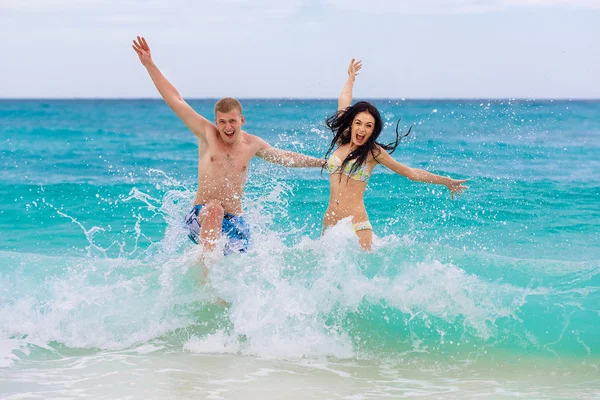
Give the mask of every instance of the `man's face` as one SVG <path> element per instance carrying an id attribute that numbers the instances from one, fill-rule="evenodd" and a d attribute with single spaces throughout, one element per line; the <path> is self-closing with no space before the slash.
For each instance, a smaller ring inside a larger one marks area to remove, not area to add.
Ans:
<path id="1" fill-rule="evenodd" d="M 227 112 L 223 112 L 217 111 L 216 116 L 216 125 L 218 129 L 222 139 L 228 144 L 232 144 L 236 143 L 239 139 L 241 135 L 241 128 L 244 123 L 244 118 L 237 109 Z"/>

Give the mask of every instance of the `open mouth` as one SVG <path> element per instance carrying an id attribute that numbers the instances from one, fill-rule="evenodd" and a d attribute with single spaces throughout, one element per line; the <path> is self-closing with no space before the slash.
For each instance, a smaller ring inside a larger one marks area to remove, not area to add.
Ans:
<path id="1" fill-rule="evenodd" d="M 357 142 L 362 142 L 364 140 L 365 136 L 366 135 L 361 135 L 357 134 L 356 137 Z"/>

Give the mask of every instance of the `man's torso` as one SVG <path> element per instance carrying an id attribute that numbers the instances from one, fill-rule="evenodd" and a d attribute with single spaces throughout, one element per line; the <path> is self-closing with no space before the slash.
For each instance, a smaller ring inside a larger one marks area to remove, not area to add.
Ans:
<path id="1" fill-rule="evenodd" d="M 198 184 L 198 189 L 194 204 L 205 204 L 211 201 L 217 201 L 223 206 L 225 214 L 242 215 L 242 198 L 246 181 L 249 164 L 252 158 L 259 149 L 259 145 L 255 137 L 243 132 L 239 141 L 232 146 L 228 146 L 219 139 L 219 134 L 216 130 L 207 135 L 207 142 L 199 141 Z"/>

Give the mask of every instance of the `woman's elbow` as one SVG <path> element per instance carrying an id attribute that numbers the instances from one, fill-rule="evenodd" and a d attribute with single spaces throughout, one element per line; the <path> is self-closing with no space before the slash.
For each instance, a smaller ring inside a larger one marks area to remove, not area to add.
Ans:
<path id="1" fill-rule="evenodd" d="M 405 176 L 405 177 L 412 181 L 418 181 L 419 174 L 418 173 L 415 169 L 411 168 L 404 174 Z"/>

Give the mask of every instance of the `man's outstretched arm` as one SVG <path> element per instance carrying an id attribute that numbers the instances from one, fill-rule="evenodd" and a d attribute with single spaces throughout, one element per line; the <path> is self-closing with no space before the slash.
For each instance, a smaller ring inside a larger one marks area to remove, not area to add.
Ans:
<path id="1" fill-rule="evenodd" d="M 142 64 L 146 69 L 157 89 L 167 104 L 190 130 L 198 137 L 204 139 L 206 138 L 206 133 L 213 125 L 211 122 L 194 111 L 192 107 L 184 101 L 177 89 L 171 84 L 154 63 L 152 59 L 150 49 L 145 39 L 138 36 L 133 42 L 133 48 L 136 52 Z"/>
<path id="2" fill-rule="evenodd" d="M 325 164 L 325 160 L 290 151 L 282 150 L 271 146 L 263 140 L 259 139 L 261 142 L 261 149 L 255 154 L 260 158 L 268 162 L 288 167 L 321 167 Z"/>

